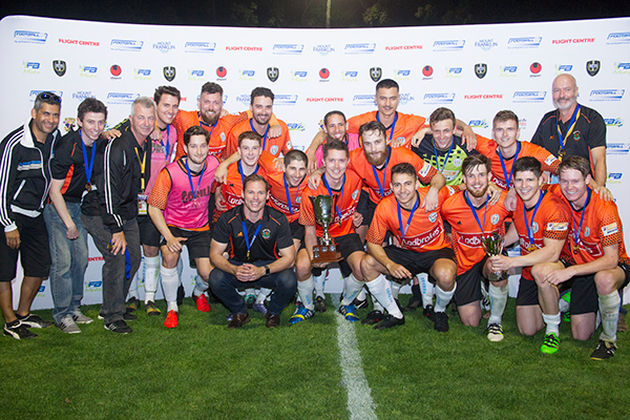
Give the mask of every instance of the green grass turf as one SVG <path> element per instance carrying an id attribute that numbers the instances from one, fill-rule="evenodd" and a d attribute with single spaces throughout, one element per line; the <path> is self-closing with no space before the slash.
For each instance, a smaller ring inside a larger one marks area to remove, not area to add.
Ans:
<path id="1" fill-rule="evenodd" d="M 137 312 L 139 320 L 129 322 L 135 333 L 122 337 L 104 330 L 102 320 L 82 327 L 83 334 L 65 335 L 54 327 L 35 331 L 40 337 L 20 342 L 6 337 L 0 338 L 2 357 L 0 391 L 3 396 L 0 418 L 20 419 L 25 418 L 241 418 L 274 419 L 317 418 L 347 418 L 346 391 L 342 386 L 337 345 L 335 315 L 329 298 L 329 311 L 293 327 L 286 326 L 293 306 L 284 310 L 281 328 L 268 330 L 261 315 L 253 312 L 253 320 L 241 330 L 227 330 L 225 320 L 226 310 L 214 303 L 210 315 L 195 311 L 189 298 L 185 300 L 178 329 L 168 330 L 162 326 L 163 317 L 147 317 L 143 308 Z M 597 340 L 580 343 L 570 340 L 567 323 L 561 327 L 561 351 L 555 356 L 543 356 L 537 351 L 543 334 L 527 339 L 517 334 L 512 299 L 504 323 L 506 338 L 502 343 L 488 343 L 481 327 L 474 329 L 462 327 L 456 316 L 451 316 L 450 333 L 440 334 L 417 312 L 408 315 L 405 326 L 378 332 L 368 326 L 355 324 L 365 371 L 379 418 L 594 418 L 627 418 L 630 411 L 627 386 L 630 375 L 630 333 L 619 335 L 619 351 L 612 361 L 594 362 L 588 358 Z M 84 313 L 96 319 L 98 307 L 85 307 Z M 50 319 L 50 311 L 36 311 L 41 316 Z"/>

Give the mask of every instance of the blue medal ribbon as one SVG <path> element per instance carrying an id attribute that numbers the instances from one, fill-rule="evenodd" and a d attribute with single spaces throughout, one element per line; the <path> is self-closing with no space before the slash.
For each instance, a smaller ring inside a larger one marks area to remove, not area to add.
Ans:
<path id="1" fill-rule="evenodd" d="M 249 238 L 248 233 L 245 221 L 242 221 L 242 226 L 244 235 L 244 239 L 247 247 L 247 260 L 249 261 L 250 257 L 250 253 L 251 247 L 253 244 L 262 226 L 262 223 L 258 225 L 250 242 Z"/>
<path id="2" fill-rule="evenodd" d="M 239 172 L 241 176 L 242 182 L 242 186 L 244 186 L 244 181 L 245 177 L 243 173 L 241 162 L 241 160 L 240 159 L 237 163 L 237 167 Z M 259 168 L 259 165 L 257 164 L 255 169 L 253 173 L 252 174 L 258 173 L 257 172 Z"/>
<path id="3" fill-rule="evenodd" d="M 444 165 L 443 163 L 442 168 L 440 168 L 438 156 L 438 151 L 435 145 L 435 139 L 433 139 L 433 143 L 432 143 L 434 151 L 436 162 L 437 168 L 440 173 L 442 173 L 445 168 L 445 167 L 455 143 L 454 139 L 453 139 L 450 147 L 446 156 L 444 160 Z"/>
<path id="4" fill-rule="evenodd" d="M 514 166 L 512 165 L 509 176 L 508 178 L 506 167 L 504 161 L 504 159 L 500 150 L 500 148 L 497 148 L 497 153 L 499 157 L 503 172 L 506 183 L 507 188 L 510 188 L 513 172 Z M 520 154 L 521 145 L 520 141 L 517 141 L 517 147 L 516 152 L 512 159 L 514 163 L 518 158 L 519 152 Z"/>
<path id="5" fill-rule="evenodd" d="M 523 207 L 523 214 L 527 233 L 530 245 L 534 245 L 533 230 L 533 225 L 535 216 L 538 209 L 546 192 L 540 191 L 540 195 L 538 200 L 532 212 L 531 221 L 528 220 L 527 215 L 527 211 L 524 204 Z"/>
<path id="6" fill-rule="evenodd" d="M 345 185 L 346 177 L 345 172 L 344 174 L 341 191 L 339 198 L 335 207 L 339 220 L 339 226 L 342 223 L 341 214 L 338 204 L 343 198 L 343 196 Z M 322 179 L 326 188 L 327 188 L 329 195 L 333 196 L 333 194 L 324 174 L 323 176 L 322 174 Z"/>
<path id="7" fill-rule="evenodd" d="M 396 123 L 398 118 L 398 114 L 396 111 L 395 114 L 394 120 L 390 128 L 391 128 L 390 136 L 389 137 L 388 144 L 391 143 L 393 136 L 395 128 Z M 380 122 L 379 114 L 377 111 L 376 115 L 376 119 Z"/>
<path id="8" fill-rule="evenodd" d="M 379 180 L 378 173 L 376 168 L 374 165 L 370 165 L 372 166 L 374 176 L 380 191 L 381 198 L 385 198 L 385 191 L 386 177 L 387 167 L 391 153 L 391 149 L 388 145 L 388 151 L 386 160 L 383 168 L 383 172 L 382 183 Z"/>
<path id="9" fill-rule="evenodd" d="M 170 124 L 168 124 L 166 128 L 166 146 L 164 143 L 161 137 L 160 142 L 161 145 L 165 151 L 165 162 L 169 164 L 170 146 L 169 140 L 170 136 Z"/>
<path id="10" fill-rule="evenodd" d="M 578 103 L 575 109 L 571 118 L 568 124 L 568 128 L 565 136 L 563 136 L 560 127 L 560 117 L 558 114 L 556 123 L 559 145 L 559 150 L 558 154 L 562 157 L 565 153 L 564 149 L 566 144 L 566 140 L 571 134 L 579 118 L 581 106 Z"/>
<path id="11" fill-rule="evenodd" d="M 419 206 L 420 202 L 419 196 L 417 194 L 417 198 L 410 212 L 410 214 L 405 227 L 403 228 L 401 209 L 400 203 L 396 200 L 397 204 L 397 208 L 399 224 L 401 236 L 403 241 L 404 241 L 406 234 L 412 220 L 414 214 Z"/>
<path id="12" fill-rule="evenodd" d="M 572 220 L 573 232 L 574 230 L 573 238 L 575 243 L 574 252 L 576 254 L 579 249 L 580 235 L 584 218 L 586 208 L 590 201 L 592 190 L 587 187 L 587 198 L 585 202 L 584 206 L 581 211 L 581 215 L 579 225 L 576 231 L 576 224 L 574 216 L 573 211 L 571 212 Z"/>
<path id="13" fill-rule="evenodd" d="M 96 143 L 92 145 L 92 148 L 90 161 L 88 161 L 86 147 L 83 141 L 82 136 L 81 130 L 79 133 L 81 140 L 83 155 L 84 165 L 84 169 L 87 181 L 87 184 L 90 184 L 92 174 L 95 160 Z"/>
<path id="14" fill-rule="evenodd" d="M 199 123 L 199 126 L 203 128 L 203 126 L 210 127 L 209 137 L 210 137 L 214 129 L 218 123 L 219 119 L 218 117 L 217 119 L 213 125 L 211 126 L 208 124 L 202 121 L 199 111 L 198 113 L 197 111 Z"/>
<path id="15" fill-rule="evenodd" d="M 481 230 L 482 235 L 485 235 L 485 229 L 486 218 L 487 208 L 490 196 L 487 196 L 486 201 L 484 207 L 484 217 L 483 226 L 477 214 L 477 211 L 470 200 L 468 196 L 468 191 L 464 191 L 464 197 L 467 204 L 471 210 L 475 218 L 475 219 Z"/>
<path id="16" fill-rule="evenodd" d="M 269 129 L 270 125 L 268 123 L 263 136 L 263 140 L 262 149 L 265 150 L 266 142 Z M 252 118 L 248 121 L 250 122 L 250 126 L 253 132 L 257 132 L 254 127 L 252 122 Z"/>
<path id="17" fill-rule="evenodd" d="M 284 174 L 283 177 L 286 196 L 290 215 L 293 215 L 291 198 L 290 196 L 288 184 L 286 178 L 286 174 Z M 296 203 L 297 201 L 297 197 L 299 194 L 299 189 L 301 185 L 305 178 L 303 178 L 300 182 L 297 187 L 296 194 Z"/>
<path id="18" fill-rule="evenodd" d="M 195 204 L 196 206 L 196 199 L 198 190 L 199 190 L 202 179 L 204 173 L 206 168 L 206 164 L 204 163 L 203 167 L 200 174 L 199 173 L 199 177 L 196 190 L 193 188 L 193 184 L 191 172 L 189 168 L 188 162 L 188 158 L 186 158 L 185 163 L 185 165 L 187 172 L 188 179 L 190 184 L 191 190 Z"/>

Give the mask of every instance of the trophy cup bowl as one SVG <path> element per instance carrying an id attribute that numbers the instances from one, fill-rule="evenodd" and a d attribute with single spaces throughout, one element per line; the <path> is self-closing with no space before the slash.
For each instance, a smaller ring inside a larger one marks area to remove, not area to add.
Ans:
<path id="1" fill-rule="evenodd" d="M 482 236 L 482 246 L 487 255 L 490 256 L 501 255 L 504 248 L 504 244 L 503 237 L 499 234 L 495 232 L 489 235 Z M 489 273 L 488 280 L 492 282 L 496 282 L 501 281 L 507 279 L 507 272 L 503 271 Z"/>
<path id="2" fill-rule="evenodd" d="M 333 212 L 336 207 L 337 196 L 325 195 L 320 195 L 316 196 L 308 196 L 312 203 L 316 222 L 323 228 L 323 236 L 318 239 L 318 244 L 313 247 L 313 259 L 312 263 L 325 264 L 335 262 L 341 260 L 341 255 L 334 240 L 329 233 L 329 226 L 334 219 Z"/>

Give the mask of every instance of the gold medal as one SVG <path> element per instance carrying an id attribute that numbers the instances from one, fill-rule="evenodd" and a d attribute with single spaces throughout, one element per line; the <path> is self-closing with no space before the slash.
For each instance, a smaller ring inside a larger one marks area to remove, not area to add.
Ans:
<path id="1" fill-rule="evenodd" d="M 246 257 L 249 262 L 250 258 L 250 252 L 248 249 L 246 256 Z"/>
<path id="2" fill-rule="evenodd" d="M 88 192 L 92 190 L 92 186 L 91 183 L 88 182 L 85 187 L 85 188 Z"/>

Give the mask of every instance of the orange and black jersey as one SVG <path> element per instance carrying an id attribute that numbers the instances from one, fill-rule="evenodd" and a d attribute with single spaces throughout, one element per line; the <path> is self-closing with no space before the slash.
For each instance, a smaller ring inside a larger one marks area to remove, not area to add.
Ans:
<path id="1" fill-rule="evenodd" d="M 569 230 L 569 223 L 570 219 L 569 210 L 566 204 L 558 197 L 551 193 L 543 191 L 538 205 L 531 208 L 525 208 L 522 200 L 518 196 L 516 209 L 513 215 L 514 225 L 518 234 L 520 247 L 521 251 L 521 255 L 526 255 L 536 250 L 544 247 L 544 238 L 555 240 L 566 240 Z M 528 280 L 533 280 L 531 273 L 531 267 L 523 267 L 522 273 L 522 277 Z"/>
<path id="2" fill-rule="evenodd" d="M 426 121 L 424 117 L 396 112 L 395 119 L 391 126 L 387 127 L 386 136 L 388 144 L 394 148 L 400 147 L 411 148 L 411 140 L 414 134 L 424 126 Z M 348 119 L 348 132 L 358 134 L 361 125 L 373 121 L 380 121 L 377 110 L 355 116 Z"/>
<path id="3" fill-rule="evenodd" d="M 447 198 L 457 192 L 451 187 L 446 187 L 441 189 L 438 195 L 439 199 L 439 207 L 435 210 L 427 213 L 423 207 L 425 197 L 430 187 L 424 187 L 417 190 L 417 199 L 412 209 L 402 208 L 393 194 L 386 197 L 377 205 L 367 236 L 367 241 L 379 245 L 383 244 L 388 230 L 396 237 L 403 248 L 419 252 L 426 252 L 451 246 L 445 235 L 444 224 L 439 210 Z"/>
<path id="4" fill-rule="evenodd" d="M 301 197 L 301 208 L 299 218 L 299 223 L 305 226 L 309 226 L 316 225 L 316 233 L 319 238 L 323 235 L 323 231 L 320 225 L 316 223 L 312 202 L 309 197 L 315 197 L 319 195 L 332 195 L 337 197 L 334 203 L 333 213 L 334 217 L 332 222 L 329 226 L 329 232 L 332 237 L 337 237 L 356 232 L 353 225 L 353 219 L 359 199 L 362 182 L 361 178 L 354 172 L 347 170 L 345 174 L 344 183 L 342 187 L 338 190 L 332 189 L 329 191 L 327 187 L 327 182 L 324 174 L 317 189 L 314 190 L 307 186 L 304 190 Z"/>
<path id="5" fill-rule="evenodd" d="M 273 208 L 283 213 L 287 218 L 290 223 L 298 220 L 301 206 L 302 195 L 309 181 L 306 176 L 299 185 L 290 188 L 284 172 L 277 172 L 268 174 L 266 178 L 269 184 L 269 197 L 268 204 Z"/>
<path id="6" fill-rule="evenodd" d="M 247 113 L 231 115 L 233 114 L 226 115 L 218 119 L 214 125 L 210 125 L 201 120 L 198 111 L 187 111 L 179 110 L 172 124 L 177 129 L 177 149 L 176 160 L 185 154 L 183 136 L 184 132 L 191 126 L 200 126 L 206 130 L 210 135 L 209 144 L 209 154 L 213 156 L 220 157 L 226 147 L 228 135 L 231 129 L 240 121 L 247 118 Z"/>
<path id="7" fill-rule="evenodd" d="M 503 204 L 507 193 L 502 191 L 499 201 L 492 206 L 489 201 L 477 208 L 469 204 L 468 191 L 461 191 L 448 198 L 441 207 L 442 218 L 452 226 L 452 243 L 457 259 L 457 275 L 463 274 L 485 258 L 486 253 L 482 247 L 481 240 L 483 236 L 498 233 L 503 236 L 505 232 L 504 221 L 510 214 Z"/>
<path id="8" fill-rule="evenodd" d="M 242 192 L 243 194 L 243 180 L 247 177 L 243 173 L 240 160 L 228 166 L 225 184 L 220 184 L 221 191 L 220 191 L 228 210 L 233 208 L 243 203 Z M 255 173 L 267 179 L 267 173 L 263 165 L 260 160 L 254 173 Z M 215 210 L 215 221 L 220 213 L 218 210 Z"/>

